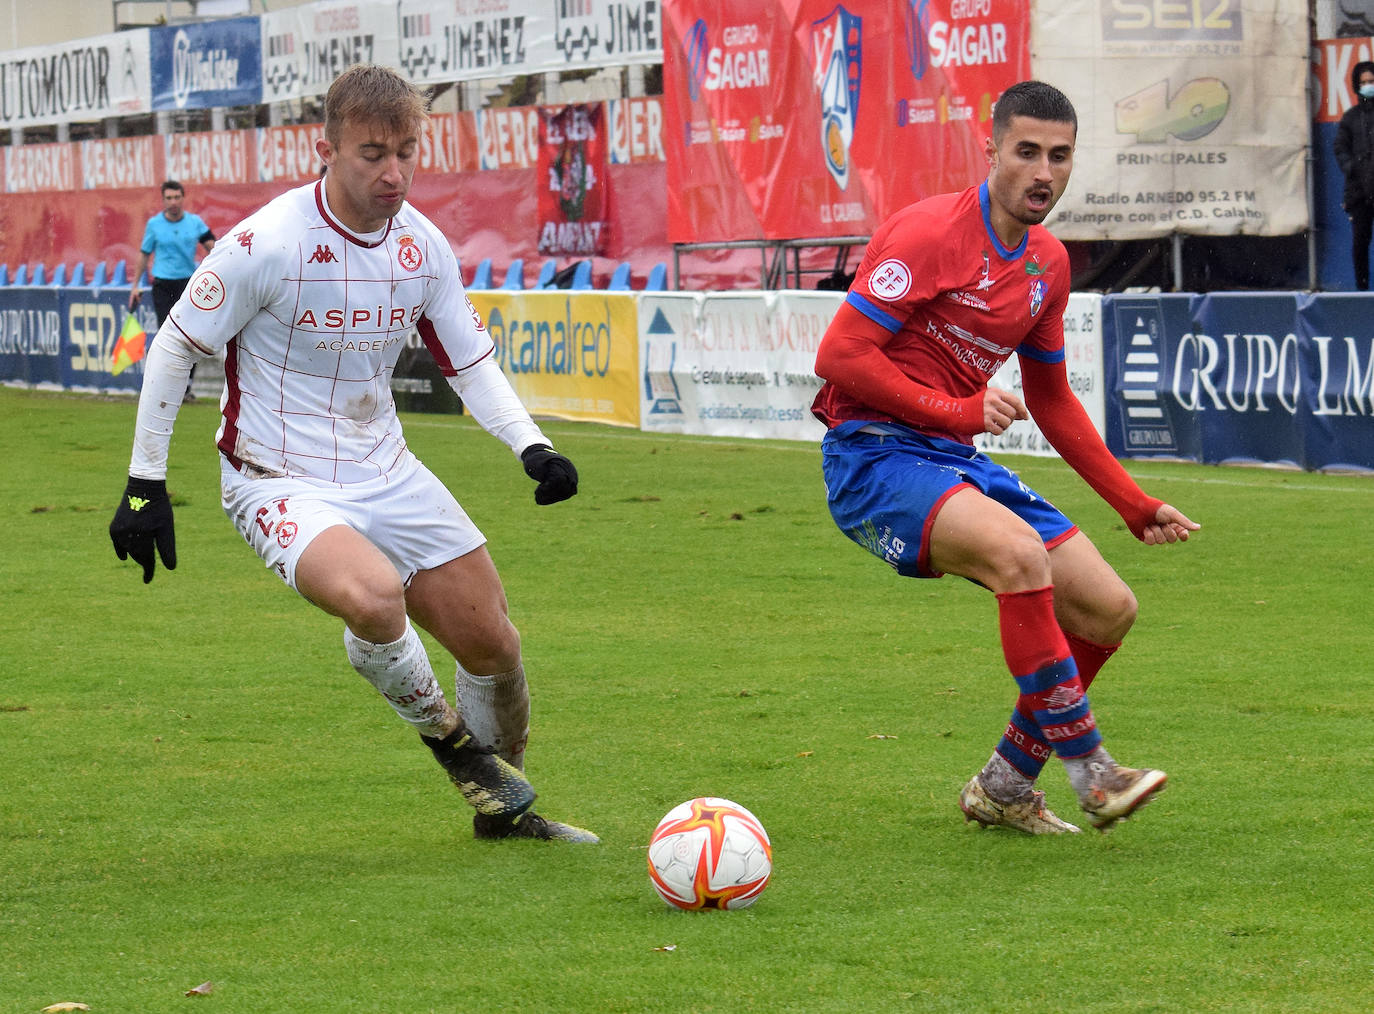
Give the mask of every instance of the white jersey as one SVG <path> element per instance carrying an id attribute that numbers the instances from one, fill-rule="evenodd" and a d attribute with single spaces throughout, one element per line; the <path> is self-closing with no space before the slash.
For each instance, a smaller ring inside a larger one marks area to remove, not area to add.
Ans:
<path id="1" fill-rule="evenodd" d="M 494 345 L 462 285 L 457 260 L 446 238 L 428 219 L 406 203 L 379 233 L 361 237 L 349 232 L 328 210 L 321 180 L 282 194 L 233 228 L 203 261 L 168 320 L 192 346 L 207 356 L 224 348 L 226 384 L 217 447 L 234 467 L 248 475 L 305 477 L 327 484 L 350 484 L 384 476 L 409 457 L 390 390 L 391 373 L 411 331 L 417 331 L 449 381 L 494 356 Z M 522 409 L 519 435 L 502 435 L 516 449 L 543 437 Z"/>

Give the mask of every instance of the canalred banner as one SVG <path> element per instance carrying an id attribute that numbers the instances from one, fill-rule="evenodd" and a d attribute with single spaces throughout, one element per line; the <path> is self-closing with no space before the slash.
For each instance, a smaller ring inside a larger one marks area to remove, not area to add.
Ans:
<path id="1" fill-rule="evenodd" d="M 561 107 L 541 107 L 537 179 L 538 193 L 539 254 L 551 256 L 589 257 L 604 254 L 610 242 L 610 219 L 608 151 L 604 106 L 600 104 L 572 104 Z"/>
<path id="2" fill-rule="evenodd" d="M 904 204 L 933 194 L 963 189 L 984 174 L 983 145 L 989 133 L 992 103 L 1004 88 L 1030 75 L 1030 7 L 1024 0 L 848 0 L 837 5 L 833 0 L 664 0 L 665 149 L 668 171 L 669 238 L 673 243 L 863 235 Z"/>

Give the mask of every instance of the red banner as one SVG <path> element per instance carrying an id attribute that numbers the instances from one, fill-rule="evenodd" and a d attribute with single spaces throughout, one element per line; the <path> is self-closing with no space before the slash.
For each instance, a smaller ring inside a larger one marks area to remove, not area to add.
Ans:
<path id="1" fill-rule="evenodd" d="M 541 107 L 537 179 L 539 183 L 538 218 L 540 255 L 587 257 L 604 254 L 610 243 L 609 163 L 604 104 Z"/>
<path id="2" fill-rule="evenodd" d="M 993 100 L 1009 85 L 1029 76 L 1030 5 L 1021 0 L 853 0 L 836 6 L 833 0 L 664 0 L 665 151 L 668 169 L 669 239 L 674 243 L 864 235 L 901 206 L 932 194 L 962 189 L 982 177 Z"/>

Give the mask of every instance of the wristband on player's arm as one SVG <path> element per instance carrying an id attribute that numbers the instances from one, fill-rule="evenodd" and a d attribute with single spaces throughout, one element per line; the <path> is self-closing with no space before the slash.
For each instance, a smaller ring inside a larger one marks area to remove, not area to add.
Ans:
<path id="1" fill-rule="evenodd" d="M 154 549 L 168 571 L 176 568 L 176 558 L 173 513 L 165 481 L 130 476 L 114 517 L 109 526 L 109 532 L 118 560 L 130 558 L 143 567 L 143 580 L 146 585 L 152 580 L 155 567 Z"/>
<path id="2" fill-rule="evenodd" d="M 521 458 L 526 474 L 538 483 L 535 492 L 536 504 L 546 505 L 566 500 L 577 493 L 578 474 L 571 461 L 547 444 L 536 443 L 521 451 Z"/>

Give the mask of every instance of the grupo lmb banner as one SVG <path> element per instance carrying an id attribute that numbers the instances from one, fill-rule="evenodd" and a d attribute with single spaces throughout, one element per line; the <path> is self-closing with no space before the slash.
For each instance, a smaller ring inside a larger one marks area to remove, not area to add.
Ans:
<path id="1" fill-rule="evenodd" d="M 868 0 L 667 0 L 664 9 L 665 148 L 669 175 L 669 239 L 675 242 L 865 235 L 903 205 L 933 194 L 964 189 L 984 174 L 983 148 L 996 98 L 1010 84 L 1030 76 L 1030 5 L 1021 0 L 901 0 L 897 3 Z"/>
<path id="2" fill-rule="evenodd" d="M 1199 235 L 1292 235 L 1308 227 L 1305 166 L 1308 155 L 1310 114 L 1306 93 L 1310 58 L 1306 0 L 1209 0 L 1204 4 L 1101 3 L 1096 0 L 1059 0 L 1036 5 L 1033 33 L 1036 75 L 1061 87 L 1078 106 L 1079 126 L 1073 181 L 1048 224 L 1060 238 L 1070 240 L 1137 239 L 1180 233 Z"/>

